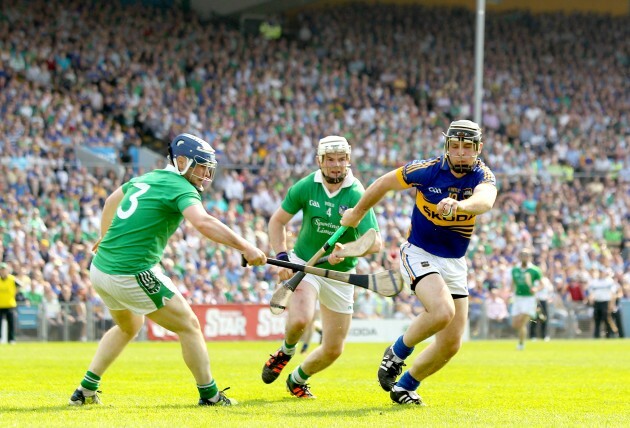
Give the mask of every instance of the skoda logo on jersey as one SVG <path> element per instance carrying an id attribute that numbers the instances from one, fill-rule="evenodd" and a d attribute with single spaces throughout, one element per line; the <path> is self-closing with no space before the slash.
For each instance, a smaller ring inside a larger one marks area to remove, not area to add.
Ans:
<path id="1" fill-rule="evenodd" d="M 348 208 L 348 206 L 340 205 L 338 211 L 339 215 L 342 216 L 343 216 L 343 214 Z"/>
<path id="2" fill-rule="evenodd" d="M 429 187 L 428 190 L 433 193 L 440 194 L 442 193 L 442 190 L 439 188 L 433 187 Z"/>

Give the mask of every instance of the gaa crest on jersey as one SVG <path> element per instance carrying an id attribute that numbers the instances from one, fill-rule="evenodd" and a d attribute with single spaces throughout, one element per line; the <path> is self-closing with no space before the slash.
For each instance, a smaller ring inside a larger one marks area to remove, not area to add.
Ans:
<path id="1" fill-rule="evenodd" d="M 473 192 L 473 189 L 471 188 L 465 188 L 462 193 L 463 197 L 463 199 L 467 199 L 472 196 Z"/>
<path id="2" fill-rule="evenodd" d="M 340 205 L 338 211 L 339 215 L 342 216 L 343 216 L 343 213 L 349 208 L 348 206 Z"/>

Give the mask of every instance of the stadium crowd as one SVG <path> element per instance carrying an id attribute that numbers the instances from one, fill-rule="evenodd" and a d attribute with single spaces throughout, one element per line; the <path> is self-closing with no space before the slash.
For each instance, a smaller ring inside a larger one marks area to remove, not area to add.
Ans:
<path id="1" fill-rule="evenodd" d="M 0 226 L 0 260 L 8 263 L 21 284 L 20 299 L 33 306 L 45 302 L 46 316 L 54 327 L 65 316 L 78 322 L 75 339 L 85 338 L 83 308 L 70 313 L 59 302 L 92 303 L 103 326 L 111 321 L 89 281 L 90 249 L 98 237 L 101 209 L 108 193 L 139 171 L 128 163 L 122 177 L 104 168 L 87 168 L 76 158 L 76 147 L 112 148 L 121 155 L 150 138 L 166 142 L 181 131 L 202 135 L 216 150 L 222 172 L 203 196 L 208 211 L 269 254 L 267 223 L 291 182 L 316 166 L 312 148 L 323 135 L 344 134 L 352 146 L 353 172 L 367 185 L 381 173 L 409 161 L 441 154 L 442 134 L 452 119 L 472 117 L 474 16 L 470 11 L 412 6 L 357 5 L 311 11 L 296 17 L 296 30 L 275 41 L 243 34 L 229 22 L 216 19 L 207 22 L 175 9 L 145 9 L 106 1 L 89 7 L 81 1 L 10 0 L 0 13 Z M 487 14 L 483 117 L 484 159 L 498 176 L 499 196 L 493 211 L 478 218 L 469 253 L 472 321 L 483 303 L 497 298 L 510 305 L 510 272 L 522 247 L 533 247 L 536 262 L 553 285 L 549 297 L 558 313 L 587 309 L 589 281 L 601 275 L 612 277 L 619 287 L 616 298 L 630 298 L 630 125 L 627 71 L 630 64 L 628 17 L 550 14 Z M 206 243 L 185 223 L 168 243 L 163 266 L 191 303 L 268 303 L 278 278 L 274 267 L 242 269 L 239 253 Z M 379 255 L 361 260 L 360 271 L 397 269 L 398 247 L 405 236 L 414 197 L 398 194 L 386 197 L 376 209 L 385 248 Z M 408 317 L 420 310 L 416 300 L 405 294 L 391 300 L 358 291 L 355 306 L 357 318 Z M 295 235 L 300 223 L 299 215 L 291 226 Z"/>

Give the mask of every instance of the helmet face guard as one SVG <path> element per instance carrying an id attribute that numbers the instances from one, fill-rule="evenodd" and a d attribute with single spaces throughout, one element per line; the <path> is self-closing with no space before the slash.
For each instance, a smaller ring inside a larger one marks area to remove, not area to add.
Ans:
<path id="1" fill-rule="evenodd" d="M 203 191 L 205 184 L 211 184 L 215 176 L 217 163 L 214 149 L 205 141 L 197 137 L 190 134 L 181 134 L 174 138 L 169 147 L 169 159 L 180 175 L 185 176 L 190 181 L 193 177 L 201 180 L 201 184 L 195 185 L 199 191 Z M 186 166 L 181 170 L 177 163 L 177 159 L 180 155 L 187 159 Z M 197 166 L 201 166 L 205 168 L 201 175 L 195 174 L 195 170 Z"/>
<path id="2" fill-rule="evenodd" d="M 457 173 L 467 173 L 472 171 L 479 153 L 482 136 L 480 126 L 474 122 L 467 120 L 459 120 L 451 123 L 446 133 L 442 133 L 445 138 L 444 151 L 444 155 L 451 169 Z M 453 142 L 472 143 L 474 147 L 474 155 L 467 157 L 473 160 L 469 163 L 454 163 L 451 158 L 450 145 Z"/>
<path id="3" fill-rule="evenodd" d="M 190 177 L 196 177 L 202 180 L 202 184 L 198 186 L 198 190 L 203 191 L 206 184 L 209 186 L 212 182 L 215 176 L 217 163 L 215 159 L 214 154 L 210 157 L 204 157 L 196 155 L 193 159 L 188 168 L 190 171 Z M 194 174 L 195 169 L 198 165 L 206 168 L 201 175 Z"/>
<path id="4" fill-rule="evenodd" d="M 347 175 L 350 164 L 349 160 L 351 152 L 351 147 L 344 137 L 336 136 L 327 136 L 319 141 L 317 152 L 317 156 L 319 161 L 319 165 L 323 176 L 327 183 L 332 184 L 337 184 L 342 182 Z M 332 154 L 344 154 L 347 160 L 345 165 L 339 165 L 343 169 L 337 177 L 333 177 L 326 174 L 332 167 L 325 167 L 324 165 L 326 156 Z"/>

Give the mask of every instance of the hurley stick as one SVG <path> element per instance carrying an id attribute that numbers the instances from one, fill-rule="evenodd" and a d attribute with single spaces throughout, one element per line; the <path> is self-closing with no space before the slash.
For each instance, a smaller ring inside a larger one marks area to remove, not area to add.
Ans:
<path id="1" fill-rule="evenodd" d="M 286 306 L 291 296 L 305 275 L 303 272 L 299 272 L 291 278 L 283 283 L 274 293 L 270 301 L 270 309 L 272 313 L 277 315 L 282 313 L 286 308 Z M 337 230 L 328 240 L 320 250 L 307 262 L 306 266 L 313 266 L 326 252 L 329 248 L 333 246 L 336 242 L 347 229 L 347 227 L 341 226 Z"/>

